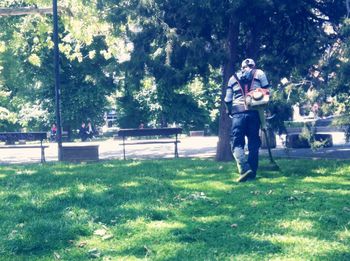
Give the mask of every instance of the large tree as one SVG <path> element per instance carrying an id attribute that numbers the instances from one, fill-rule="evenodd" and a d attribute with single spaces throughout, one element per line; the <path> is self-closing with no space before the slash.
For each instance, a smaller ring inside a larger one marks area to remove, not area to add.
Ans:
<path id="1" fill-rule="evenodd" d="M 326 22 L 331 24 L 338 25 L 343 14 L 343 3 L 332 1 L 276 1 L 247 1 L 241 2 L 229 13 L 227 18 L 230 22 L 228 25 L 227 44 L 230 48 L 227 57 L 227 61 L 226 70 L 224 70 L 224 79 L 227 79 L 231 72 L 229 68 L 238 63 L 236 58 L 250 57 L 256 60 L 258 65 L 262 67 L 266 71 L 272 85 L 273 90 L 278 84 L 279 79 L 290 75 L 296 71 L 302 75 L 306 75 L 312 64 L 316 63 L 323 53 L 330 45 L 334 37 L 326 33 L 324 27 Z M 220 139 L 217 154 L 217 159 L 224 160 L 229 158 L 226 147 L 228 138 L 225 130 L 220 127 L 223 132 L 219 135 Z M 223 109 L 221 119 L 222 125 L 226 128 L 226 121 Z"/>
<path id="2" fill-rule="evenodd" d="M 170 16 L 181 14 L 181 3 L 156 2 L 152 1 L 121 1 L 117 4 L 111 0 L 109 6 L 104 8 L 112 11 L 108 15 L 109 19 L 114 25 L 116 34 L 124 34 L 127 39 L 134 44 L 130 59 L 123 64 L 124 80 L 120 82 L 124 90 L 124 96 L 118 101 L 123 104 L 127 103 L 134 104 L 134 111 L 142 112 L 138 93 L 142 92 L 144 80 L 148 78 L 153 78 L 156 89 L 154 94 L 157 98 L 156 106 L 150 105 L 158 108 L 155 112 L 157 116 L 156 123 L 165 126 L 171 123 L 179 123 L 187 128 L 192 125 L 198 127 L 208 121 L 209 113 L 199 106 L 193 95 L 186 91 L 188 85 L 194 78 L 204 76 L 203 81 L 207 83 L 209 73 L 207 60 L 211 56 L 206 52 L 202 52 L 205 44 L 200 38 L 193 39 L 186 35 L 177 34 L 177 29 L 169 25 L 176 21 Z M 123 119 L 132 118 L 136 121 L 142 118 L 138 112 L 134 118 L 132 106 L 127 111 L 123 105 Z M 123 121 L 136 125 L 139 123 L 128 120 Z M 143 115 L 148 113 L 144 110 Z"/>
<path id="3" fill-rule="evenodd" d="M 258 65 L 266 71 L 273 87 L 277 86 L 279 79 L 294 73 L 301 75 L 306 74 L 311 65 L 315 63 L 332 42 L 333 36 L 326 33 L 324 27 L 327 23 L 337 26 L 344 13 L 345 1 L 313 1 L 309 0 L 287 1 L 276 0 L 218 1 L 187 1 L 183 0 L 169 1 L 119 1 L 117 5 L 112 1 L 108 1 L 111 12 L 109 18 L 116 25 L 129 23 L 135 30 L 129 30 L 130 39 L 136 43 L 133 55 L 138 59 L 131 59 L 131 64 L 138 60 L 136 68 L 144 72 L 146 67 L 156 79 L 165 118 L 171 116 L 170 106 L 177 101 L 173 91 L 180 88 L 185 82 L 190 80 L 196 75 L 200 75 L 206 80 L 210 72 L 209 67 L 222 68 L 223 74 L 221 88 L 223 97 L 228 79 L 239 66 L 240 61 L 245 57 L 250 57 L 256 60 Z M 230 121 L 226 115 L 222 104 L 220 111 L 219 141 L 217 151 L 217 160 L 228 160 L 232 158 L 229 146 L 229 137 Z"/>

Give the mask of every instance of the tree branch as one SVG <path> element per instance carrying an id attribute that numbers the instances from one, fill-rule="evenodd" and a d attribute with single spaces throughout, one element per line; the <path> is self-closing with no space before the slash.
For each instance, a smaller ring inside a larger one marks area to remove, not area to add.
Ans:
<path id="1" fill-rule="evenodd" d="M 51 6 L 50 8 L 46 8 L 28 7 L 21 7 L 19 8 L 0 8 L 0 16 L 14 16 L 32 14 L 43 14 L 41 15 L 48 14 L 52 14 L 52 11 L 53 13 Z"/>

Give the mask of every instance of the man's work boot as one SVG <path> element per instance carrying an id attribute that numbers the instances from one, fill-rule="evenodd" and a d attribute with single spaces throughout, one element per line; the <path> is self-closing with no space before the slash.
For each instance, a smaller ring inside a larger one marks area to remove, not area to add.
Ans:
<path id="1" fill-rule="evenodd" d="M 241 174 L 239 178 L 238 177 L 237 182 L 244 182 L 246 181 L 254 174 L 252 170 L 250 169 L 248 169 L 248 170 Z"/>

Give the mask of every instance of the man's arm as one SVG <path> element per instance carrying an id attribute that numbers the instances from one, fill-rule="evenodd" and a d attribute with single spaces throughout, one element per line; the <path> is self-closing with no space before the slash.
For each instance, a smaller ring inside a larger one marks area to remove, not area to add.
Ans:
<path id="1" fill-rule="evenodd" d="M 230 102 L 225 102 L 226 112 L 228 115 L 229 116 L 231 116 L 233 114 L 232 111 L 232 101 Z"/>
<path id="2" fill-rule="evenodd" d="M 235 81 L 236 80 L 232 77 L 231 77 L 228 83 L 227 89 L 226 90 L 226 94 L 224 99 L 226 110 L 226 112 L 229 116 L 232 115 L 232 109 L 233 93 L 233 89 L 232 87 Z"/>

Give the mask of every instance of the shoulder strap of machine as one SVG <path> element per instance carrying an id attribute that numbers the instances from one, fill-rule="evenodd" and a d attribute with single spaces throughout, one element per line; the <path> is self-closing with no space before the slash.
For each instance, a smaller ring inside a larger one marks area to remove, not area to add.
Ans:
<path id="1" fill-rule="evenodd" d="M 238 78 L 238 77 L 234 71 L 233 75 L 239 86 L 240 87 L 244 102 L 245 109 L 246 107 L 247 109 L 246 98 L 246 93 L 244 91 L 244 89 L 243 89 L 241 84 Z"/>
<path id="2" fill-rule="evenodd" d="M 241 90 L 243 96 L 245 96 L 245 94 L 240 82 L 238 78 L 238 77 L 234 71 L 233 75 L 235 79 Z"/>
<path id="3" fill-rule="evenodd" d="M 252 75 L 252 79 L 250 84 L 248 90 L 245 90 L 247 94 L 250 90 L 251 90 L 253 85 L 256 74 L 257 69 L 256 71 L 256 69 L 252 69 L 251 73 Z"/>

